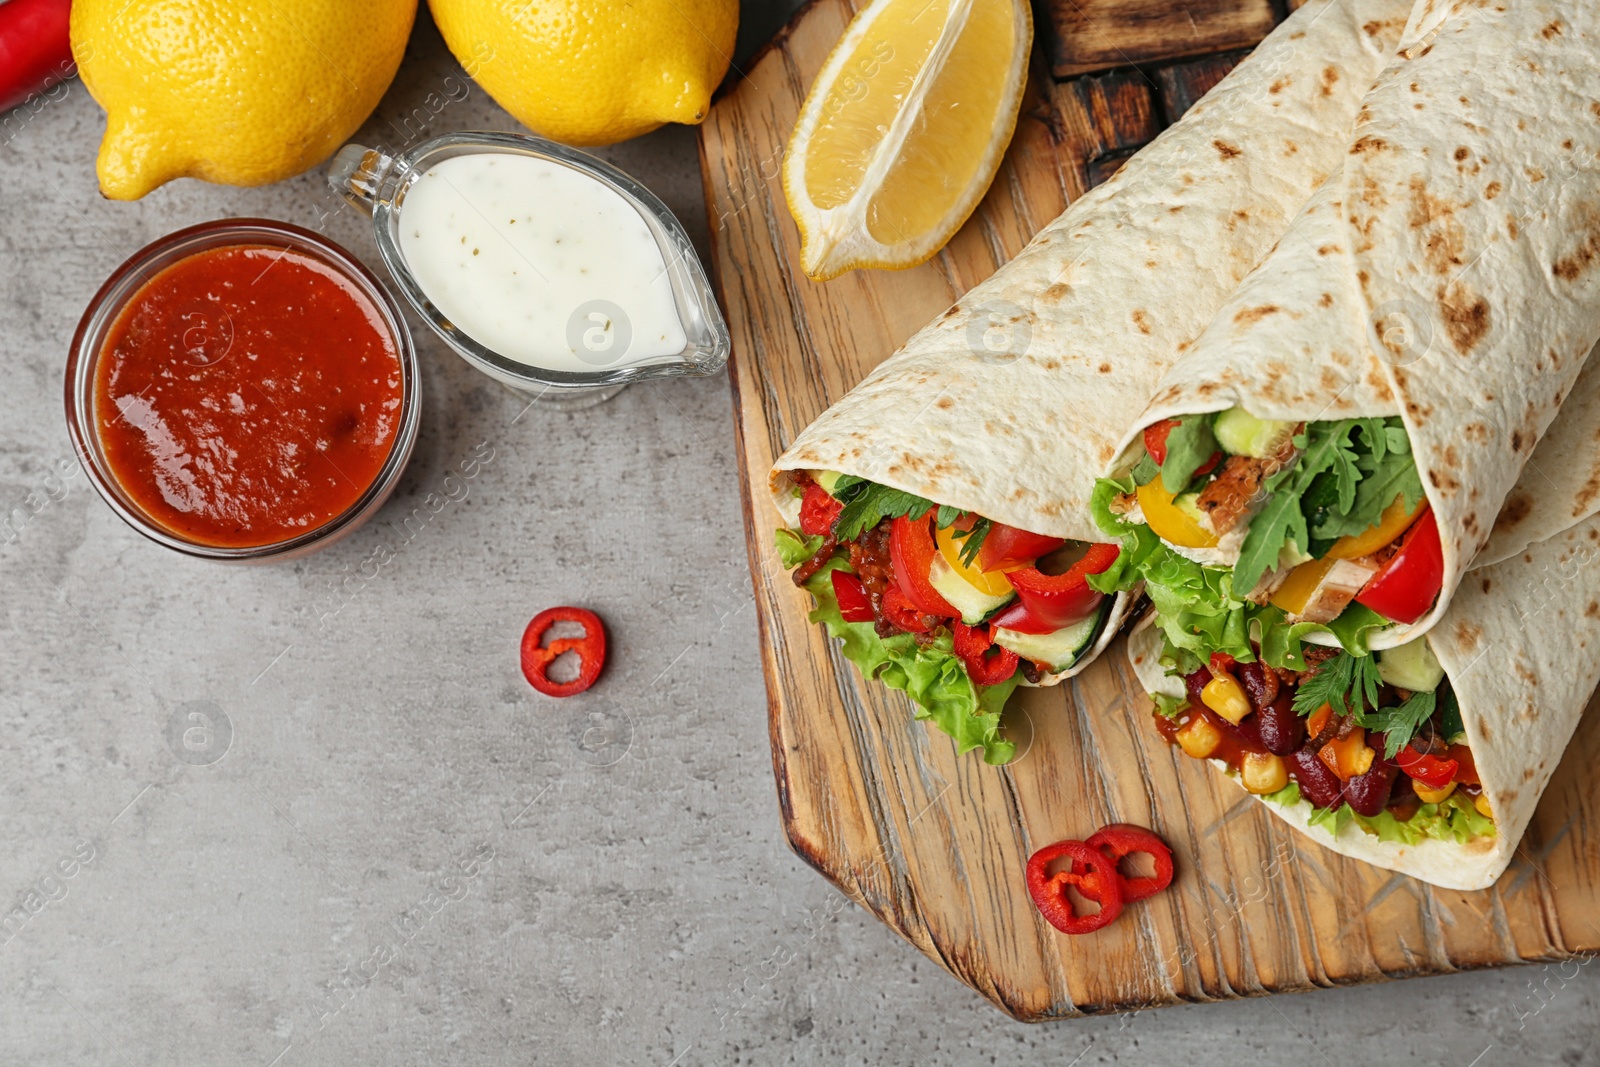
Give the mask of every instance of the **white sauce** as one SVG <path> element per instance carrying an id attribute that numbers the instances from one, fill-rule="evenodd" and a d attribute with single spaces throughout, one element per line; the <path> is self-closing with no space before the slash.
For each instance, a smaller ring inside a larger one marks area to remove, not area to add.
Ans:
<path id="1" fill-rule="evenodd" d="M 455 326 L 487 348 L 520 363 L 551 370 L 594 372 L 679 354 L 687 344 L 661 251 L 643 218 L 630 202 L 600 181 L 561 164 L 523 155 L 488 152 L 456 156 L 433 165 L 407 189 L 399 220 L 400 243 L 406 261 L 426 296 Z"/>

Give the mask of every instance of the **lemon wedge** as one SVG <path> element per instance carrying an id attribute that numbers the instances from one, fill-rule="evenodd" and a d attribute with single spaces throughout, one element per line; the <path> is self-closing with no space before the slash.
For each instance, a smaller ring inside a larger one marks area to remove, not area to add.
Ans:
<path id="1" fill-rule="evenodd" d="M 783 179 L 787 200 L 802 236 L 802 267 L 811 278 L 824 281 L 859 267 L 902 269 L 923 263 L 944 246 L 975 208 L 994 177 L 1013 132 L 1022 100 L 1032 35 L 1032 19 L 1027 0 L 875 0 L 857 15 L 822 69 L 804 104 L 784 160 Z"/>

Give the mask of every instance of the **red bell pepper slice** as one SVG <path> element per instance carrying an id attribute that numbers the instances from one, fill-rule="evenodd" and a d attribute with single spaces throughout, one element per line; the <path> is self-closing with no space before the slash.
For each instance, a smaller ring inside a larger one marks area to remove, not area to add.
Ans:
<path id="1" fill-rule="evenodd" d="M 1386 618 L 1405 624 L 1415 623 L 1430 610 L 1442 589 L 1444 566 L 1441 542 L 1436 520 L 1429 505 L 1406 533 L 1396 554 L 1366 583 L 1355 600 Z"/>
<path id="2" fill-rule="evenodd" d="M 11 0 L 0 5 L 0 113 L 26 101 L 33 94 L 44 91 L 75 72 L 69 32 L 70 0 Z"/>
<path id="3" fill-rule="evenodd" d="M 525 629 L 521 644 L 521 668 L 526 679 L 539 692 L 552 697 L 565 697 L 575 695 L 589 689 L 600 675 L 606 656 L 606 636 L 604 626 L 597 615 L 585 609 L 564 606 L 547 609 L 534 617 Z M 548 669 L 555 660 L 569 651 L 578 654 L 579 670 L 577 677 L 568 682 L 557 682 L 548 676 Z M 545 633 L 556 624 L 563 622 L 577 623 L 583 627 L 583 637 L 556 638 L 547 645 L 542 644 Z"/>
<path id="4" fill-rule="evenodd" d="M 844 621 L 848 623 L 873 622 L 874 617 L 869 597 L 861 580 L 855 575 L 842 570 L 835 569 L 830 574 L 835 597 Z"/>
<path id="5" fill-rule="evenodd" d="M 1473 785 L 1480 785 L 1481 781 L 1476 769 L 1474 758 L 1469 747 L 1464 744 L 1454 744 L 1449 746 L 1447 755 L 1449 759 L 1456 762 L 1458 766 L 1454 778 L 1458 783 Z"/>
<path id="6" fill-rule="evenodd" d="M 1395 756 L 1395 761 L 1406 774 L 1432 789 L 1441 789 L 1455 780 L 1459 764 L 1455 759 L 1442 759 L 1429 754 L 1419 753 L 1412 745 L 1407 745 Z"/>
<path id="7" fill-rule="evenodd" d="M 1029 618 L 1048 629 L 1022 632 L 1050 632 L 1085 619 L 1098 607 L 1104 595 L 1090 588 L 1087 583 L 1087 576 L 1104 572 L 1114 563 L 1120 553 L 1120 546 L 1115 544 L 1090 544 L 1086 553 L 1063 574 L 1047 576 L 1034 565 L 1007 573 Z"/>
<path id="8" fill-rule="evenodd" d="M 1104 853 L 1116 867 L 1126 856 L 1138 853 L 1147 853 L 1156 862 L 1154 875 L 1130 878 L 1117 871 L 1122 880 L 1122 893 L 1124 902 L 1129 903 L 1147 898 L 1169 886 L 1174 878 L 1173 856 L 1168 845 L 1150 830 L 1132 824 L 1114 823 L 1102 828 L 1089 838 L 1086 843 Z"/>
<path id="9" fill-rule="evenodd" d="M 1107 856 L 1084 842 L 1069 839 L 1044 847 L 1031 855 L 1026 868 L 1026 880 L 1030 895 L 1041 914 L 1055 928 L 1066 934 L 1086 934 L 1105 927 L 1119 917 L 1123 903 L 1123 881 L 1114 864 Z M 1077 915 L 1067 889 L 1068 885 L 1076 887 L 1083 896 L 1101 905 L 1098 914 Z M 1049 874 L 1049 865 L 1063 857 L 1071 861 L 1068 868 L 1053 875 Z"/>
<path id="10" fill-rule="evenodd" d="M 1146 450 L 1157 465 L 1161 466 L 1165 462 L 1167 437 L 1181 422 L 1177 419 L 1166 419 L 1151 425 L 1143 431 L 1143 440 Z M 1213 471 L 1223 458 L 1221 451 L 1217 451 L 1194 472 L 1197 477 Z"/>
<path id="11" fill-rule="evenodd" d="M 885 591 L 881 601 L 881 607 L 884 617 L 900 630 L 911 633 L 926 633 L 931 631 L 938 620 L 932 619 L 918 611 L 898 586 L 891 586 Z"/>
<path id="12" fill-rule="evenodd" d="M 834 523 L 843 509 L 843 504 L 836 500 L 817 483 L 813 482 L 807 486 L 802 500 L 800 514 L 800 524 L 802 532 L 809 536 L 826 536 L 830 533 Z"/>
<path id="13" fill-rule="evenodd" d="M 970 679 L 977 685 L 992 686 L 1002 684 L 1016 672 L 1020 657 L 1014 652 L 994 644 L 988 626 L 970 627 L 958 621 L 952 627 L 954 652 L 962 660 Z"/>
<path id="14" fill-rule="evenodd" d="M 992 522 L 978 552 L 977 565 L 981 571 L 1004 570 L 1026 564 L 1063 546 L 1065 539 L 1036 534 L 998 522 Z"/>
<path id="15" fill-rule="evenodd" d="M 890 545 L 891 560 L 897 585 L 914 607 L 924 614 L 942 618 L 959 616 L 959 612 L 947 602 L 931 583 L 930 574 L 936 547 L 931 530 L 932 518 L 930 514 L 916 520 L 903 515 L 893 520 Z"/>

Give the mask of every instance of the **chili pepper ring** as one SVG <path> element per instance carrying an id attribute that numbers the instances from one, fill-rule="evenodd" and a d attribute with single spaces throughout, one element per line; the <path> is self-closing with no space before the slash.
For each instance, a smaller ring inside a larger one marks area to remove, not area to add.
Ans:
<path id="1" fill-rule="evenodd" d="M 540 693 L 553 697 L 566 697 L 581 693 L 591 687 L 600 675 L 606 656 L 606 633 L 600 617 L 585 609 L 565 606 L 546 609 L 535 616 L 524 631 L 521 643 L 521 668 L 526 679 Z M 549 677 L 548 670 L 553 662 L 567 652 L 574 652 L 579 658 L 579 670 L 576 678 L 566 682 L 557 682 Z M 562 637 L 543 644 L 544 635 L 555 625 L 564 621 L 583 626 L 583 637 Z"/>

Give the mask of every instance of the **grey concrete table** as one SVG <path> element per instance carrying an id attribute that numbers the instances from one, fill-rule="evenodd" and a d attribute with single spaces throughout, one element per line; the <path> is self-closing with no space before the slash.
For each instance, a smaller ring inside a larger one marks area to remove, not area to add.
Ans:
<path id="1" fill-rule="evenodd" d="M 99 199 L 91 167 L 103 120 L 80 86 L 33 114 L 9 115 L 0 136 L 0 501 L 11 525 L 0 530 L 0 904 L 25 916 L 0 928 L 0 1064 L 483 1064 L 1422 1063 L 1595 1063 L 1596 977 L 1586 965 L 1506 971 L 1028 1028 L 1011 1022 L 829 888 L 786 849 L 778 827 L 724 379 L 636 387 L 590 412 L 551 414 L 488 382 L 420 330 L 426 394 L 423 437 L 399 491 L 376 522 L 334 549 L 294 564 L 235 570 L 182 559 L 136 536 L 99 500 L 75 465 L 61 419 L 63 355 L 83 305 L 110 270 L 143 243 L 180 226 L 225 215 L 261 214 L 319 228 L 377 265 L 365 221 L 324 193 L 316 174 L 256 191 L 178 182 L 131 206 Z M 516 639 L 539 608 L 586 603 L 608 619 L 614 647 L 603 684 L 559 705 L 535 695 L 518 674 Z M 427 99 L 456 68 L 424 17 L 400 77 L 363 134 L 378 144 L 460 128 L 514 128 L 478 89 L 437 109 Z M 693 131 L 672 129 L 602 153 L 655 187 L 706 243 Z M 221 711 L 199 757 L 172 738 L 197 700 Z M 782 2 L 747 12 L 747 47 L 783 20 Z M 494 457 L 468 480 L 459 464 L 481 445 Z M 396 557 L 382 568 L 368 562 L 386 541 Z"/>

